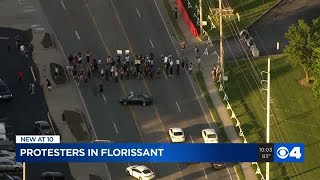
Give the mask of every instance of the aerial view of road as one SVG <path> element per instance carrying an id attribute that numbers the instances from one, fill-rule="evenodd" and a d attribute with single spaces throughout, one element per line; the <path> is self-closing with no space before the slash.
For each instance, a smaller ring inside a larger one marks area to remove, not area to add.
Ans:
<path id="1" fill-rule="evenodd" d="M 21 11 L 30 14 L 17 17 L 16 22 L 0 24 L 0 53 L 2 57 L 0 64 L 1 88 L 8 86 L 13 97 L 10 103 L 0 103 L 0 123 L 5 125 L 7 138 L 3 141 L 15 141 L 15 134 L 47 134 L 39 130 L 35 131 L 35 121 L 47 121 L 51 134 L 61 133 L 66 142 L 85 142 L 96 140 L 106 140 L 117 143 L 173 143 L 172 135 L 168 132 L 173 128 L 177 131 L 183 130 L 184 135 L 182 143 L 204 143 L 203 129 L 219 134 L 216 142 L 226 141 L 239 143 L 240 134 L 235 132 L 229 113 L 221 114 L 218 110 L 219 120 L 227 116 L 229 120 L 222 120 L 222 127 L 218 128 L 217 120 L 204 94 L 208 93 L 207 97 L 211 98 L 216 109 L 223 105 L 222 100 L 212 98 L 210 88 L 204 93 L 196 73 L 212 68 L 212 60 L 202 55 L 202 50 L 209 45 L 199 42 L 197 47 L 187 47 L 188 51 L 180 48 L 181 41 L 176 38 L 177 34 L 165 8 L 165 4 L 160 0 L 93 0 L 89 1 L 69 0 L 54 0 L 20 1 L 14 3 L 10 0 L 10 6 L 13 10 L 16 6 L 28 8 Z M 80 163 L 27 163 L 25 170 L 27 180 L 37 180 L 44 176 L 44 172 L 60 173 L 68 180 L 113 180 L 131 179 L 128 167 L 136 164 L 131 162 L 125 163 L 101 163 L 84 165 Z M 214 168 L 212 162 L 202 162 L 200 163 L 136 163 L 148 167 L 155 175 L 155 179 L 180 179 L 191 180 L 195 179 L 224 180 L 240 179 L 236 166 L 241 169 L 243 178 L 251 180 L 259 178 L 253 169 L 237 164 L 227 163 L 220 169 Z M 297 17 L 304 16 L 314 18 L 316 6 L 308 6 L 307 13 L 290 13 L 294 6 L 286 5 L 286 1 L 279 1 L 279 8 L 271 8 L 270 13 L 263 16 L 252 26 L 248 27 L 262 55 L 283 53 L 275 49 L 277 41 L 282 47 L 287 43 L 284 34 Z M 67 97 L 74 95 L 78 101 L 69 107 L 82 112 L 89 138 L 78 141 L 73 130 L 55 106 L 67 106 L 69 99 L 55 99 L 53 96 L 65 93 Z M 225 39 L 225 57 L 227 61 L 248 56 L 239 46 L 240 42 L 234 35 Z M 59 54 L 60 59 L 55 61 L 56 56 L 48 57 L 57 67 L 48 70 L 43 58 L 52 54 Z M 39 33 L 47 32 L 53 47 L 44 48 L 46 41 L 37 40 Z M 186 27 L 181 21 L 173 0 L 168 0 L 180 28 Z M 65 84 L 56 84 L 59 78 L 58 67 L 66 74 Z M 23 178 L 22 167 L 16 172 L 6 172 L 6 174 Z M 34 54 L 32 42 L 37 42 L 43 45 Z M 279 34 L 273 34 L 273 28 L 265 28 L 270 26 L 279 28 Z M 9 1 L 4 1 L 0 8 L 9 7 Z M 218 52 L 219 42 L 213 42 L 213 47 Z M 286 19 L 286 23 L 279 24 L 283 15 Z M 223 140 L 221 131 L 224 127 L 226 136 Z M 210 78 L 213 71 L 208 73 L 210 83 L 216 80 Z M 5 16 L 0 13 L 0 23 L 5 22 L 1 16 Z M 185 35 L 189 33 L 187 29 L 181 29 Z M 268 22 L 274 15 L 276 21 Z M 133 103 L 140 105 L 130 105 L 129 100 Z M 0 93 L 0 98 L 7 97 Z M 69 91 L 60 90 L 67 87 Z M 22 26 L 24 30 L 16 30 Z M 63 118 L 60 122 L 56 117 Z M 2 168 L 0 163 L 0 171 L 4 172 Z M 40 18 L 39 22 L 32 22 Z M 201 52 L 197 52 L 198 45 Z M 276 37 L 270 40 L 269 36 Z M 61 132 L 67 129 L 67 133 Z"/>

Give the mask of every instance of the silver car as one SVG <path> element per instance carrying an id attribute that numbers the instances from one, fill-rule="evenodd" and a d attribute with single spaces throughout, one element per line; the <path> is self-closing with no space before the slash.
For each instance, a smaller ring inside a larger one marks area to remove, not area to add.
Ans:
<path id="1" fill-rule="evenodd" d="M 10 159 L 14 161 L 15 161 L 16 155 L 14 152 L 12 152 L 4 150 L 0 150 L 0 161 L 3 159 Z"/>
<path id="2" fill-rule="evenodd" d="M 8 159 L 1 159 L 0 162 L 0 170 L 1 172 L 8 171 L 17 171 L 17 172 L 22 170 L 22 163 L 18 162 Z"/>

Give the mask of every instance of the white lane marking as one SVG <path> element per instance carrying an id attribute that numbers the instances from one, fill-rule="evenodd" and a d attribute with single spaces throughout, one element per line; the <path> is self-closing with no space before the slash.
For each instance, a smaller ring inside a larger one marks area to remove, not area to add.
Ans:
<path id="1" fill-rule="evenodd" d="M 107 101 L 105 96 L 104 93 L 101 93 L 102 97 L 105 102 Z"/>
<path id="2" fill-rule="evenodd" d="M 34 9 L 26 9 L 22 11 L 26 12 L 33 12 L 37 10 Z"/>
<path id="3" fill-rule="evenodd" d="M 30 70 L 32 74 L 34 81 L 38 81 L 37 80 L 34 73 L 33 68 L 34 67 L 30 66 Z"/>
<path id="4" fill-rule="evenodd" d="M 78 39 L 80 40 L 80 37 L 77 31 L 75 31 L 75 33 Z"/>
<path id="5" fill-rule="evenodd" d="M 115 130 L 118 135 L 119 133 L 119 132 L 115 123 L 113 121 L 113 125 Z"/>
<path id="6" fill-rule="evenodd" d="M 0 118 L 0 121 L 3 121 L 9 119 L 5 117 L 6 118 Z"/>
<path id="7" fill-rule="evenodd" d="M 63 1 L 61 0 L 61 4 L 64 10 L 66 10 L 66 7 Z"/>
<path id="8" fill-rule="evenodd" d="M 227 166 L 227 170 L 231 180 L 233 180 L 231 173 L 228 167 Z M 238 175 L 237 174 L 237 176 L 238 176 Z"/>
<path id="9" fill-rule="evenodd" d="M 150 43 L 152 47 L 153 49 L 154 47 L 153 43 L 151 39 L 149 39 Z"/>
<path id="10" fill-rule="evenodd" d="M 191 142 L 194 143 L 193 139 L 191 135 L 189 135 Z"/>
<path id="11" fill-rule="evenodd" d="M 92 120 L 86 105 L 83 97 L 78 85 L 77 84 L 76 80 L 73 77 L 73 81 L 79 94 L 81 100 L 87 116 L 91 127 L 92 127 L 93 133 L 95 139 L 98 139 L 95 129 L 93 125 Z M 67 64 L 69 63 L 66 55 L 59 40 L 57 39 L 58 44 L 63 54 L 65 60 Z M 110 180 L 111 180 L 111 176 L 107 165 L 108 164 L 104 163 L 109 179 Z"/>
<path id="12" fill-rule="evenodd" d="M 202 168 L 202 170 L 204 174 L 206 179 L 208 179 L 207 175 L 204 168 Z"/>
<path id="13" fill-rule="evenodd" d="M 166 74 L 164 70 L 163 69 L 163 73 L 166 79 L 168 79 Z"/>
<path id="14" fill-rule="evenodd" d="M 237 180 L 240 180 L 237 170 L 236 171 L 236 166 L 233 166 L 233 168 L 237 177 Z M 227 168 L 228 168 L 228 167 L 227 166 Z M 232 177 L 231 178 L 232 180 Z"/>
<path id="15" fill-rule="evenodd" d="M 179 111 L 180 113 L 181 111 L 180 106 L 179 105 L 177 101 L 176 100 L 176 105 Z"/>
<path id="16" fill-rule="evenodd" d="M 0 39 L 8 40 L 10 38 L 8 37 L 0 37 Z"/>
<path id="17" fill-rule="evenodd" d="M 38 24 L 34 24 L 29 27 L 34 28 L 41 26 Z"/>
<path id="18" fill-rule="evenodd" d="M 139 11 L 136 7 L 136 11 L 139 17 L 140 19 L 141 17 L 141 16 Z"/>

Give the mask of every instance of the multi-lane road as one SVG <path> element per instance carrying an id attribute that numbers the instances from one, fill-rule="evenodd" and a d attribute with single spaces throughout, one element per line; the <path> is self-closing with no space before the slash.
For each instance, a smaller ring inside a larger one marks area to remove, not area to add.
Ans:
<path id="1" fill-rule="evenodd" d="M 180 127 L 185 130 L 187 142 L 202 143 L 201 134 L 202 129 L 214 126 L 212 119 L 206 116 L 207 110 L 200 105 L 190 78 L 186 73 L 182 73 L 180 77 L 169 78 L 163 74 L 163 78 L 150 81 L 146 80 L 124 80 L 119 83 L 109 82 L 104 82 L 105 90 L 105 97 L 100 96 L 97 92 L 97 80 L 91 79 L 88 86 L 79 86 L 90 115 L 94 129 L 99 139 L 107 139 L 117 142 L 169 142 L 168 129 L 172 127 Z M 153 52 L 157 58 L 154 66 L 160 66 L 159 54 L 166 54 L 170 53 L 177 56 L 173 43 L 169 36 L 161 15 L 158 10 L 161 5 L 161 1 L 145 0 L 100 0 L 90 1 L 68 0 L 55 0 L 51 1 L 39 0 L 50 24 L 58 37 L 66 56 L 76 52 L 90 50 L 92 55 L 96 57 L 101 57 L 105 60 L 108 55 L 115 56 L 118 49 L 124 50 L 129 49 L 132 55 L 141 53 L 145 54 Z M 233 167 L 214 172 L 209 163 L 200 163 L 191 165 L 172 163 L 154 163 L 146 165 L 155 171 L 157 179 L 235 179 Z M 154 98 L 154 105 L 145 107 L 133 107 L 121 106 L 118 101 L 120 96 L 126 94 L 131 91 L 150 93 Z M 127 179 L 125 169 L 128 164 L 121 163 L 117 164 L 107 164 L 106 177 L 110 176 L 113 179 Z"/>

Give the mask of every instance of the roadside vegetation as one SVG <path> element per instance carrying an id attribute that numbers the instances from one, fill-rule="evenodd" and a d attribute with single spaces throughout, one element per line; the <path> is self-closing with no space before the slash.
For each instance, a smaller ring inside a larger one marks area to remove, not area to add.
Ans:
<path id="1" fill-rule="evenodd" d="M 271 106 L 271 142 L 303 142 L 305 145 L 305 163 L 275 164 L 271 164 L 270 174 L 272 179 L 290 179 L 294 178 L 305 179 L 313 179 L 319 175 L 319 168 L 320 164 L 318 152 L 320 148 L 319 139 L 320 123 L 319 119 L 320 115 L 320 104 L 315 98 L 312 88 L 301 85 L 299 82 L 305 74 L 302 68 L 293 68 L 288 62 L 287 56 L 282 55 L 271 57 L 271 97 L 272 101 Z M 225 89 L 234 112 L 241 123 L 246 139 L 251 143 L 265 142 L 266 114 L 266 91 L 260 91 L 261 87 L 260 81 L 257 81 L 257 74 L 261 78 L 260 73 L 255 74 L 252 67 L 252 63 L 259 72 L 267 70 L 267 57 L 262 57 L 253 61 L 245 60 L 227 63 L 226 66 L 226 75 L 230 78 L 225 84 Z M 265 166 L 263 163 L 260 167 L 264 173 Z"/>
<path id="2" fill-rule="evenodd" d="M 225 1 L 223 0 L 223 8 L 231 7 L 234 11 L 234 15 L 223 19 L 224 25 L 224 36 L 227 37 L 231 35 L 234 31 L 238 32 L 242 29 L 247 27 L 255 21 L 264 13 L 272 7 L 279 0 L 229 0 Z M 214 9 L 219 7 L 218 1 L 202 0 L 203 4 L 203 20 L 208 22 L 208 25 L 203 28 L 208 32 L 210 37 L 214 40 L 219 38 L 219 19 L 216 17 L 214 17 L 215 12 Z M 199 7 L 199 0 L 188 0 L 193 7 L 188 9 L 188 1 L 183 1 L 184 5 L 188 12 L 190 18 L 196 26 L 197 20 L 196 16 L 197 12 L 196 6 Z M 208 15 L 212 17 L 212 21 L 216 28 L 211 30 L 210 20 L 208 19 Z M 238 21 L 237 12 L 240 17 L 240 21 Z"/>

